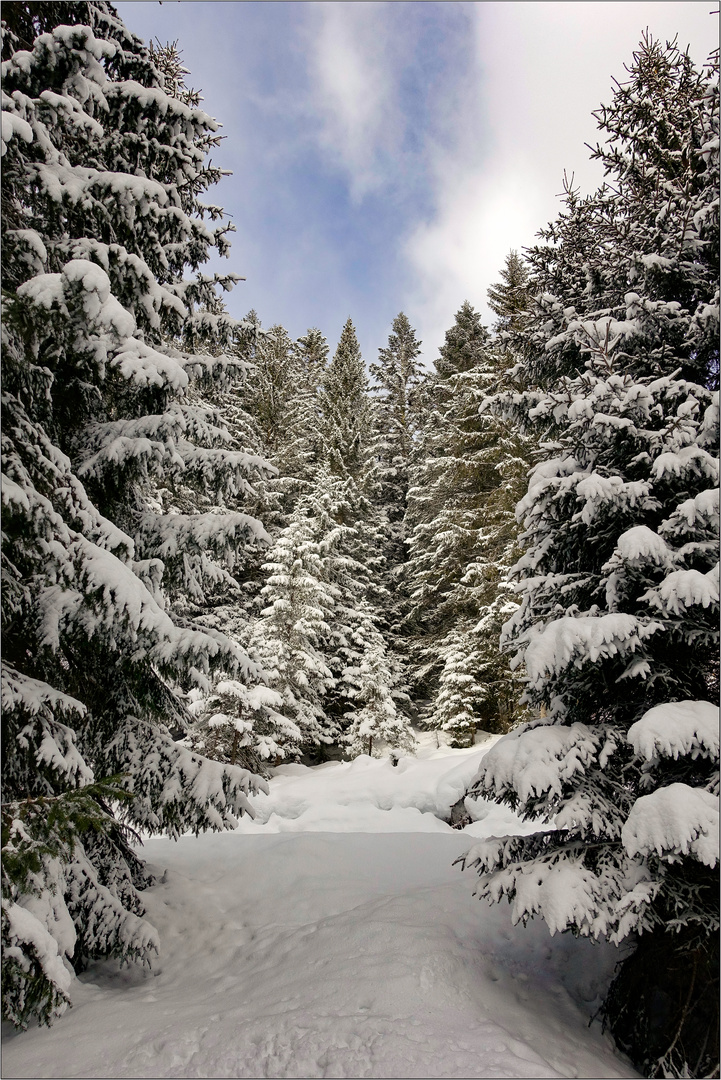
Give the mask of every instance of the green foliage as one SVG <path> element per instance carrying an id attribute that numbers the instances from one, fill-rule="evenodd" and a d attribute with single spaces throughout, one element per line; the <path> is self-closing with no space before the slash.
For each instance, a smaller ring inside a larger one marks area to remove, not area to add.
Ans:
<path id="1" fill-rule="evenodd" d="M 129 827 L 120 825 L 103 804 L 114 802 L 127 802 L 133 796 L 122 784 L 122 777 L 116 776 L 75 789 L 54 797 L 42 796 L 2 804 L 2 880 L 3 897 L 9 897 L 21 893 L 37 891 L 38 887 L 32 883 L 33 876 L 40 874 L 45 860 L 49 858 L 69 859 L 74 852 L 76 842 L 87 832 L 105 833 Z"/>
<path id="2" fill-rule="evenodd" d="M 663 47 L 646 34 L 611 104 L 595 113 L 606 140 L 592 152 L 605 166 L 609 182 L 583 200 L 568 184 L 564 210 L 528 254 L 532 305 L 507 338 L 518 356 L 517 383 L 496 402 L 507 416 L 538 437 L 541 454 L 517 511 L 523 522 L 522 555 L 511 571 L 522 602 L 504 628 L 502 642 L 526 668 L 526 701 L 542 713 L 539 719 L 500 741 L 483 760 L 474 790 L 507 802 L 524 816 L 554 823 L 553 831 L 485 841 L 472 852 L 482 898 L 510 900 L 517 920 L 540 914 L 553 930 L 632 940 L 637 949 L 624 960 L 604 1007 L 609 1026 L 644 1076 L 718 1075 L 718 1025 L 708 1032 L 703 1002 L 713 991 L 718 929 L 718 854 L 712 836 L 718 810 L 718 712 L 710 702 L 718 696 L 718 170 L 718 81 L 712 73 L 698 71 L 673 43 Z"/>
<path id="3" fill-rule="evenodd" d="M 2 1017 L 23 1029 L 33 1017 L 41 1024 L 50 1024 L 68 1005 L 66 973 L 61 966 L 55 942 L 34 915 L 48 894 L 55 897 L 55 906 L 62 905 L 61 897 L 55 895 L 61 887 L 62 873 L 59 868 L 70 863 L 78 847 L 87 842 L 88 834 L 103 836 L 110 842 L 120 833 L 135 835 L 128 827 L 120 824 L 105 805 L 112 802 L 127 802 L 132 796 L 122 784 L 123 777 L 111 777 L 53 797 L 42 796 L 2 804 L 2 931 L 4 956 Z"/>
<path id="4" fill-rule="evenodd" d="M 243 362 L 222 352 L 235 343 L 239 328 L 219 303 L 215 288 L 230 288 L 236 276 L 197 273 L 212 249 L 227 254 L 229 223 L 198 197 L 221 176 L 205 157 L 218 140 L 216 121 L 186 102 L 178 80 L 178 50 L 149 50 L 128 31 L 110 3 L 44 4 L 18 3 L 3 11 L 3 317 L 2 480 L 3 784 L 5 797 L 16 810 L 8 839 L 9 896 L 4 897 L 3 929 L 10 967 L 8 1015 L 24 1024 L 35 1007 L 45 1021 L 63 1004 L 71 966 L 78 972 L 91 958 L 109 955 L 146 962 L 157 949 L 157 934 L 144 920 L 139 893 L 149 880 L 129 843 L 125 820 L 152 832 L 228 827 L 248 808 L 247 795 L 256 784 L 249 773 L 197 757 L 172 739 L 188 723 L 178 686 L 206 685 L 213 668 L 251 681 L 258 669 L 236 642 L 193 621 L 188 608 L 212 588 L 229 587 L 245 546 L 265 539 L 260 522 L 226 505 L 252 491 L 251 478 L 268 475 L 268 463 L 237 444 L 202 393 L 229 387 L 246 370 Z M 122 792 L 108 777 L 121 776 L 129 797 L 118 807 Z"/>
<path id="5" fill-rule="evenodd" d="M 430 697 L 429 722 L 449 732 L 457 746 L 471 744 L 476 727 L 505 731 L 517 714 L 518 683 L 498 649 L 498 633 L 516 605 L 504 578 L 513 559 L 517 530 L 514 508 L 524 489 L 532 443 L 491 407 L 491 397 L 509 383 L 513 355 L 490 340 L 475 310 L 467 303 L 459 310 L 424 393 L 428 402 L 420 460 L 414 468 L 408 498 L 409 560 L 405 569 L 410 591 L 409 626 L 413 634 L 418 692 Z"/>
<path id="6" fill-rule="evenodd" d="M 512 331 L 520 329 L 531 302 L 529 290 L 529 275 L 527 266 L 516 250 L 512 250 L 506 258 L 505 265 L 501 272 L 501 281 L 488 288 L 487 293 L 490 308 L 498 317 L 495 330 L 503 338 Z"/>
<path id="7" fill-rule="evenodd" d="M 350 477 L 361 491 L 366 486 L 368 479 L 370 451 L 373 444 L 372 417 L 368 381 L 354 326 L 349 317 L 343 328 L 335 354 L 324 372 L 320 392 L 321 414 L 321 426 L 323 441 L 322 454 L 335 476 L 343 478 Z"/>
<path id="8" fill-rule="evenodd" d="M 370 371 L 375 380 L 375 449 L 377 490 L 374 499 L 384 522 L 381 537 L 385 566 L 384 581 L 387 597 L 383 613 L 383 624 L 399 655 L 406 651 L 406 642 L 402 641 L 402 623 L 408 612 L 408 593 L 404 567 L 408 557 L 406 519 L 411 468 L 417 457 L 422 419 L 422 399 L 419 391 L 423 369 L 418 359 L 421 345 L 405 314 L 401 312 L 394 320 L 387 346 L 379 350 L 378 363 L 370 365 Z"/>

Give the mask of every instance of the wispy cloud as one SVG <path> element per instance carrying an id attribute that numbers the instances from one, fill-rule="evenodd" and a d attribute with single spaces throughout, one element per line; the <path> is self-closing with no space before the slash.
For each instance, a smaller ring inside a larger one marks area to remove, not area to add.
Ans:
<path id="1" fill-rule="evenodd" d="M 603 179 L 600 164 L 590 161 L 586 142 L 595 142 L 596 128 L 591 112 L 612 95 L 612 77 L 623 78 L 623 69 L 647 24 L 658 37 L 678 35 L 682 46 L 690 42 L 695 60 L 703 61 L 714 31 L 703 4 L 607 3 L 502 3 L 468 5 L 472 18 L 473 57 L 465 69 L 463 92 L 448 120 L 447 139 L 442 147 L 428 143 L 429 173 L 434 179 L 434 212 L 410 230 L 403 247 L 411 275 L 403 305 L 415 315 L 431 359 L 462 300 L 468 299 L 491 321 L 486 301 L 486 288 L 496 281 L 508 250 L 533 244 L 537 231 L 557 215 L 564 170 L 584 192 L 592 191 Z"/>
<path id="2" fill-rule="evenodd" d="M 229 310 L 240 316 L 253 305 L 266 323 L 280 321 L 295 335 L 315 323 L 333 339 L 351 313 L 368 359 L 384 344 L 394 315 L 403 308 L 424 341 L 424 357 L 430 364 L 462 300 L 468 299 L 491 320 L 484 302 L 509 250 L 532 244 L 537 230 L 556 216 L 564 169 L 573 171 L 583 190 L 592 190 L 601 178 L 584 145 L 596 135 L 591 110 L 611 98 L 611 76 L 620 77 L 646 25 L 659 37 L 676 34 L 699 63 L 715 40 L 716 24 L 703 0 L 679 2 L 527 3 L 218 3 L 124 3 L 118 5 L 129 26 L 147 38 L 179 39 L 193 84 L 204 88 L 207 108 L 222 121 L 226 138 L 215 155 L 218 164 L 233 171 L 212 195 L 231 212 L 238 230 L 229 267 L 249 279 L 228 297 Z"/>
<path id="3" fill-rule="evenodd" d="M 329 161 L 343 171 L 354 203 L 392 180 L 393 167 L 390 158 L 392 148 L 402 137 L 404 124 L 398 101 L 396 71 L 387 57 L 392 40 L 386 29 L 391 14 L 385 4 L 329 4 L 309 4 L 307 30 L 310 45 L 308 71 L 312 107 L 316 116 L 319 143 Z"/>

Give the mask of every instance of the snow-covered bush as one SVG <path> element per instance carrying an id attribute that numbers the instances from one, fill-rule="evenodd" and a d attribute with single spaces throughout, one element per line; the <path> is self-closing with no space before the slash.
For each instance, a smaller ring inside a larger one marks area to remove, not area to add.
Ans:
<path id="1" fill-rule="evenodd" d="M 527 670 L 526 699 L 543 717 L 506 737 L 486 755 L 474 788 L 555 825 L 552 831 L 484 842 L 462 860 L 482 875 L 477 893 L 494 901 L 507 896 L 518 920 L 540 914 L 552 929 L 622 940 L 632 934 L 637 950 L 622 966 L 604 1008 L 617 1040 L 646 1075 L 713 1075 L 718 1049 L 718 1016 L 711 1006 L 718 951 L 718 775 L 717 710 L 705 701 L 718 687 L 718 394 L 713 389 L 718 373 L 718 87 L 712 76 L 694 70 L 688 56 L 645 38 L 611 106 L 596 115 L 609 141 L 596 151 L 614 182 L 583 201 L 569 190 L 566 211 L 545 235 L 554 242 L 531 252 L 536 305 L 515 340 L 524 357 L 522 375 L 536 385 L 505 400 L 508 409 L 545 438 L 545 459 L 533 469 L 527 494 L 518 507 L 526 550 L 513 571 L 522 603 L 504 629 L 504 641 Z"/>
<path id="2" fill-rule="evenodd" d="M 3 937 L 8 973 L 3 1009 L 15 1024 L 49 1020 L 65 1005 L 68 959 L 78 971 L 90 957 L 109 955 L 148 962 L 158 943 L 144 919 L 140 891 L 150 879 L 127 841 L 131 824 L 150 832 L 227 827 L 250 808 L 247 796 L 262 782 L 243 769 L 206 760 L 174 741 L 189 719 L 176 690 L 196 683 L 206 688 L 213 667 L 242 682 L 259 682 L 259 671 L 236 642 L 176 614 L 177 597 L 200 592 L 251 541 L 263 541 L 263 527 L 252 517 L 222 511 L 226 497 L 240 497 L 267 465 L 234 445 L 216 414 L 199 402 L 194 385 L 230 379 L 243 365 L 222 355 L 237 327 L 224 313 L 213 315 L 216 287 L 234 280 L 198 272 L 212 248 L 226 254 L 228 227 L 220 209 L 199 200 L 220 174 L 205 162 L 219 126 L 206 113 L 178 98 L 142 43 L 126 29 L 109 3 L 17 3 L 3 8 L 3 396 L 2 405 L 3 591 Z M 158 490 L 189 487 L 212 502 L 213 511 L 199 516 L 163 509 Z"/>

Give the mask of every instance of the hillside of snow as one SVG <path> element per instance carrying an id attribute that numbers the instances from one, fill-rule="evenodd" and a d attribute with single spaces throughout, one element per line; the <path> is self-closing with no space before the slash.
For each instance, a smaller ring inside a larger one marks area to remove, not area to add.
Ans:
<path id="1" fill-rule="evenodd" d="M 551 937 L 543 922 L 513 927 L 507 905 L 491 908 L 473 898 L 474 875 L 451 864 L 476 838 L 524 829 L 509 810 L 489 804 L 473 808 L 476 821 L 459 831 L 441 820 L 463 794 L 491 740 L 469 750 L 448 750 L 424 735 L 418 755 L 392 762 L 367 758 L 315 767 L 282 766 L 270 781 L 270 795 L 255 797 L 256 820 L 243 819 L 237 832 L 145 841 L 144 856 L 158 872 L 158 884 L 145 893 L 149 917 L 161 935 L 161 954 L 152 971 L 99 962 L 72 983 L 72 1008 L 52 1027 L 5 1035 L 2 1075 L 10 1077 L 637 1077 L 596 1020 L 588 1027 L 619 956 L 615 948 L 563 935 Z"/>

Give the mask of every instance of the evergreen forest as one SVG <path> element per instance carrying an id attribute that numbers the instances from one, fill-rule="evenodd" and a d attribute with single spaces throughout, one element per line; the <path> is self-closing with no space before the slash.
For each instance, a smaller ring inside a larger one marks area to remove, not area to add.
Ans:
<path id="1" fill-rule="evenodd" d="M 429 369 L 410 318 L 399 311 L 377 356 L 362 356 L 352 311 L 343 327 L 311 327 L 296 340 L 265 311 L 232 318 L 223 299 L 239 275 L 207 271 L 210 254 L 230 255 L 230 224 L 212 198 L 219 125 L 202 110 L 176 44 L 145 46 L 105 0 L 17 0 L 2 11 L 2 468 L 3 1018 L 20 1028 L 53 1022 L 66 1009 L 70 979 L 99 957 L 148 966 L 160 948 L 142 896 L 154 879 L 139 853 L 138 837 L 233 829 L 279 765 L 412 755 L 418 731 L 438 731 L 451 747 L 471 747 L 488 733 L 505 735 L 485 757 L 469 793 L 504 802 L 539 831 L 480 841 L 458 861 L 483 899 L 511 902 L 515 920 L 544 919 L 551 930 L 624 943 L 623 957 L 601 1010 L 603 1022 L 643 1076 L 718 1076 L 718 543 L 719 209 L 717 56 L 699 69 L 678 46 L 644 35 L 611 99 L 597 110 L 591 156 L 602 163 L 606 182 L 586 196 L 567 180 L 560 212 L 527 249 L 509 252 L 487 296 L 496 321 L 485 326 L 471 296 L 449 318 L 445 341 Z"/>

